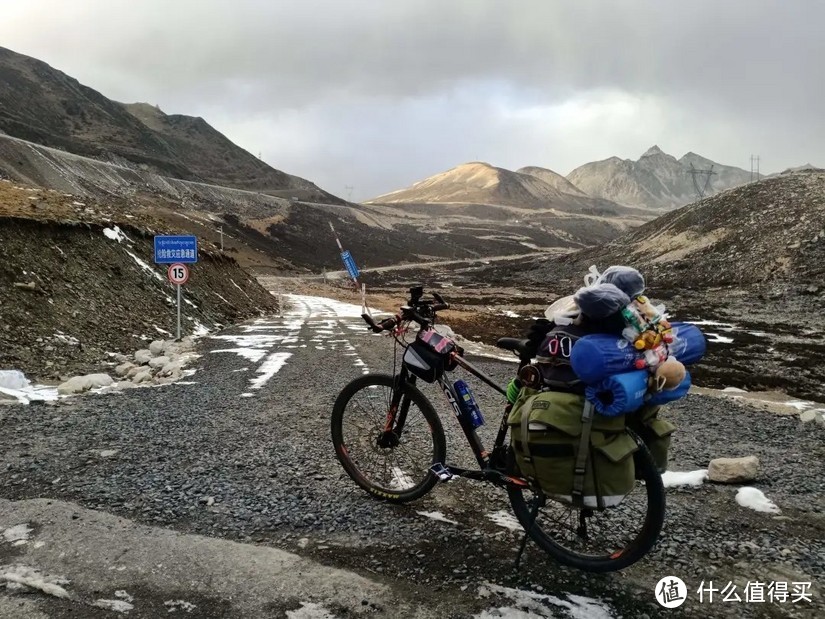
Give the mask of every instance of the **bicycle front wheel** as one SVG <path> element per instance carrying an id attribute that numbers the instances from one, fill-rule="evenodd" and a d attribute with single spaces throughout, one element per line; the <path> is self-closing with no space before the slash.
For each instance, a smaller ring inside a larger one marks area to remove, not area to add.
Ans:
<path id="1" fill-rule="evenodd" d="M 637 481 L 634 488 L 618 506 L 599 511 L 594 509 L 579 508 L 547 498 L 526 488 L 508 487 L 509 499 L 518 520 L 538 546 L 561 563 L 589 572 L 608 572 L 623 569 L 639 560 L 653 548 L 663 525 L 665 510 L 665 493 L 661 477 L 648 450 L 638 436 L 628 430 L 640 447 L 634 454 Z"/>
<path id="2" fill-rule="evenodd" d="M 375 498 L 397 503 L 404 503 L 423 497 L 439 480 L 429 469 L 434 463 L 444 463 L 446 455 L 446 441 L 443 428 L 433 406 L 418 389 L 409 384 L 400 384 L 401 396 L 397 409 L 391 413 L 393 397 L 396 387 L 396 379 L 389 375 L 372 374 L 355 379 L 343 389 L 334 403 L 331 422 L 332 438 L 336 454 L 344 469 L 355 482 Z"/>

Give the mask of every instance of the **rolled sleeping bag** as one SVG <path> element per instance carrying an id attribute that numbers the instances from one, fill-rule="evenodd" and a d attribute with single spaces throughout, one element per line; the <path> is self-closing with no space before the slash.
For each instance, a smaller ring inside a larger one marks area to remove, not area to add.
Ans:
<path id="1" fill-rule="evenodd" d="M 591 334 L 579 338 L 571 350 L 570 360 L 574 373 L 586 384 L 595 384 L 609 376 L 636 370 L 635 363 L 641 356 L 626 339 L 614 335 L 602 334 Z"/>
<path id="2" fill-rule="evenodd" d="M 674 401 L 683 398 L 689 391 L 691 384 L 691 377 L 688 371 L 682 382 L 675 388 L 671 390 L 664 390 L 656 393 L 645 403 L 652 405 L 659 405 Z"/>
<path id="3" fill-rule="evenodd" d="M 672 343 L 668 345 L 669 354 L 686 365 L 696 363 L 702 358 L 706 351 L 706 338 L 695 324 L 678 322 L 671 325 L 674 339 Z"/>
<path id="4" fill-rule="evenodd" d="M 594 406 L 599 414 L 610 417 L 618 416 L 637 410 L 645 404 L 645 396 L 648 386 L 649 373 L 645 369 L 611 376 L 606 378 L 597 384 L 586 387 L 585 396 Z"/>

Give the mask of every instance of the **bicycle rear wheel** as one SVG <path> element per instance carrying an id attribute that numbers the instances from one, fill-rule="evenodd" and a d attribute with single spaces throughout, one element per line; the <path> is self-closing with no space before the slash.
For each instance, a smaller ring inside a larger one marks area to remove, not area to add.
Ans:
<path id="1" fill-rule="evenodd" d="M 334 403 L 331 421 L 332 438 L 336 454 L 346 472 L 357 484 L 376 498 L 397 503 L 405 503 L 419 498 L 431 490 L 439 479 L 429 470 L 433 464 L 445 462 L 446 442 L 443 428 L 437 415 L 431 404 L 419 390 L 410 384 L 402 384 L 400 402 L 391 426 L 387 427 L 396 381 L 394 376 L 373 374 L 355 379 L 343 389 Z"/>
<path id="2" fill-rule="evenodd" d="M 600 511 L 586 508 L 577 508 L 548 498 L 527 488 L 508 487 L 508 495 L 516 517 L 537 545 L 561 563 L 589 572 L 608 572 L 623 569 L 639 560 L 653 548 L 661 531 L 665 512 L 665 495 L 663 483 L 651 455 L 639 437 L 628 430 L 640 448 L 634 455 L 637 481 L 634 488 L 619 506 Z M 532 518 L 534 508 L 539 505 L 534 522 Z"/>

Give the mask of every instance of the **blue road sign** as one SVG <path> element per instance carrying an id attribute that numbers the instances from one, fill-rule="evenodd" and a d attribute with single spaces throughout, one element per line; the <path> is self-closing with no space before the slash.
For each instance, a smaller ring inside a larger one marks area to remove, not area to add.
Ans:
<path id="1" fill-rule="evenodd" d="M 342 261 L 347 271 L 352 279 L 355 280 L 359 277 L 359 271 L 357 267 L 353 258 L 348 250 L 344 250 L 341 254 Z"/>
<path id="2" fill-rule="evenodd" d="M 154 237 L 154 262 L 162 264 L 181 263 L 195 263 L 198 261 L 197 238 L 193 236 L 158 235 Z"/>

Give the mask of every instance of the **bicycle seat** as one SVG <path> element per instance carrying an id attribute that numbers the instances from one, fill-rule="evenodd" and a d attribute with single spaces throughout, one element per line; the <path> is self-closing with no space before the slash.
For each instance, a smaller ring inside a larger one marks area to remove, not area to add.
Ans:
<path id="1" fill-rule="evenodd" d="M 515 352 L 522 358 L 529 357 L 529 349 L 530 341 L 527 339 L 505 337 L 497 340 L 496 345 L 499 348 Z"/>

